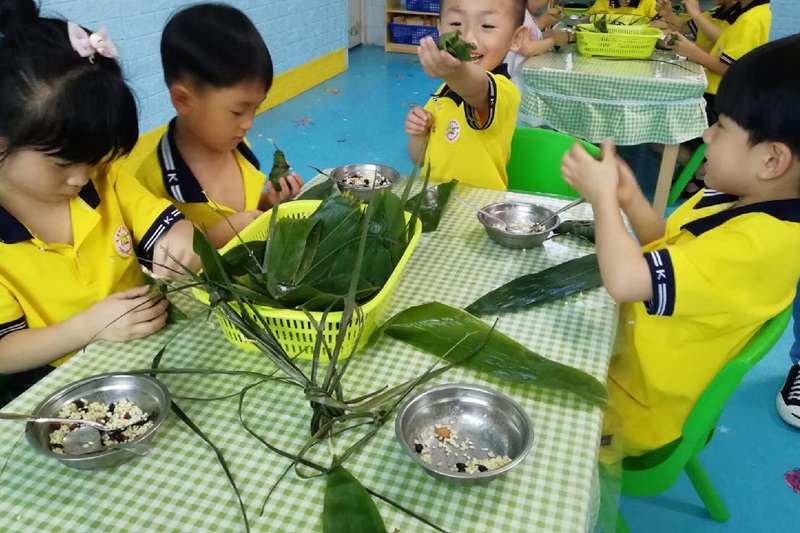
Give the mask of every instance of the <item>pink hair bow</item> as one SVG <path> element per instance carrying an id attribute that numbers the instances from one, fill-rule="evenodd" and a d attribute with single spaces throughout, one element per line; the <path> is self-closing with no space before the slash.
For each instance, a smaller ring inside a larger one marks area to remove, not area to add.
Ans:
<path id="1" fill-rule="evenodd" d="M 88 57 L 92 63 L 96 53 L 108 58 L 115 59 L 119 58 L 118 52 L 107 31 L 103 29 L 95 33 L 89 34 L 80 26 L 72 22 L 68 22 L 68 33 L 70 42 L 74 50 L 82 57 Z"/>

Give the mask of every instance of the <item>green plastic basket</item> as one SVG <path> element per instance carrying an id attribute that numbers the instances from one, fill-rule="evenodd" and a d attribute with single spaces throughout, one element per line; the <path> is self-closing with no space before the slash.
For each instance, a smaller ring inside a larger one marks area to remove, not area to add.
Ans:
<path id="1" fill-rule="evenodd" d="M 577 48 L 579 53 L 586 56 L 596 56 L 635 59 L 648 59 L 653 51 L 659 38 L 663 34 L 662 30 L 645 26 L 608 26 L 608 33 L 597 32 L 593 24 L 581 24 L 576 27 Z"/>

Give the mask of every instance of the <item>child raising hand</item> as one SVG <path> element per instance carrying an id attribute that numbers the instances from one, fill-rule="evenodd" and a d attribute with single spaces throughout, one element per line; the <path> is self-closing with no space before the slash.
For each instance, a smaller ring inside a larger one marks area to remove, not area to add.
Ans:
<path id="1" fill-rule="evenodd" d="M 169 202 L 153 197 L 131 176 L 122 172 L 113 162 L 133 149 L 138 133 L 135 99 L 123 80 L 114 43 L 106 32 L 93 33 L 75 24 L 52 18 L 40 18 L 33 0 L 0 0 L 0 373 L 10 374 L 35 369 L 40 373 L 97 338 L 116 341 L 146 336 L 164 327 L 167 303 L 144 288 L 140 261 L 161 276 L 180 271 L 171 258 L 193 268 L 197 260 L 191 246 L 193 228 Z"/>

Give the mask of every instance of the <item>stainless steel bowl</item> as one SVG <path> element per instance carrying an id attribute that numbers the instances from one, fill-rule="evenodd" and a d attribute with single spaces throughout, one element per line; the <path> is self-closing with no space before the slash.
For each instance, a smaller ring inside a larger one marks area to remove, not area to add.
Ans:
<path id="1" fill-rule="evenodd" d="M 34 416 L 49 417 L 55 416 L 65 405 L 82 398 L 91 401 L 107 403 L 128 399 L 146 412 L 154 414 L 152 427 L 142 435 L 131 442 L 137 444 L 137 451 L 127 450 L 123 447 L 110 447 L 99 452 L 83 455 L 65 455 L 52 452 L 49 444 L 50 424 L 37 424 L 29 422 L 26 428 L 26 438 L 35 451 L 41 454 L 58 460 L 69 467 L 85 470 L 95 470 L 113 467 L 138 456 L 142 455 L 141 446 L 149 443 L 164 421 L 170 409 L 171 400 L 169 392 L 161 382 L 147 375 L 133 375 L 121 373 L 110 373 L 95 376 L 75 382 L 56 392 L 39 404 L 33 413 Z"/>
<path id="2" fill-rule="evenodd" d="M 489 237 L 494 241 L 509 248 L 522 249 L 539 246 L 548 238 L 552 231 L 560 225 L 560 217 L 554 217 L 547 222 L 544 231 L 537 233 L 506 231 L 499 222 L 495 219 L 479 213 L 478 218 L 483 225 Z M 543 220 L 555 212 L 542 206 L 527 203 L 511 202 L 502 202 L 485 206 L 482 210 L 490 213 L 510 226 L 518 226 L 522 227 L 531 226 L 538 220 Z"/>
<path id="3" fill-rule="evenodd" d="M 466 384 L 447 384 L 428 389 L 409 399 L 398 412 L 395 425 L 396 435 L 404 451 L 434 478 L 461 486 L 485 484 L 513 469 L 526 457 L 532 446 L 534 438 L 531 420 L 525 411 L 515 402 L 506 396 L 488 388 Z M 498 468 L 482 472 L 468 473 L 453 471 L 457 463 L 467 463 L 470 459 L 483 460 L 490 457 L 489 452 L 497 456 L 507 456 L 511 461 Z M 443 449 L 434 435 L 437 425 L 446 426 L 456 431 L 458 437 L 450 454 Z M 424 444 L 431 457 L 430 463 L 422 459 L 416 448 L 419 442 Z M 463 444 L 467 438 L 473 443 L 468 449 L 462 450 L 459 443 Z"/>
<path id="4" fill-rule="evenodd" d="M 337 185 L 341 193 L 349 191 L 354 197 L 364 202 L 368 202 L 375 193 L 382 190 L 390 190 L 393 186 L 400 178 L 399 172 L 389 166 L 376 164 L 355 164 L 335 168 L 331 173 L 331 177 Z M 344 183 L 344 180 L 355 175 L 373 176 L 375 174 L 381 175 L 389 180 L 389 184 L 379 187 L 370 188 L 351 185 Z"/>
<path id="5" fill-rule="evenodd" d="M 574 27 L 580 24 L 587 24 L 590 22 L 590 18 L 588 15 L 566 14 L 561 18 L 560 22 L 566 26 L 570 27 Z"/>

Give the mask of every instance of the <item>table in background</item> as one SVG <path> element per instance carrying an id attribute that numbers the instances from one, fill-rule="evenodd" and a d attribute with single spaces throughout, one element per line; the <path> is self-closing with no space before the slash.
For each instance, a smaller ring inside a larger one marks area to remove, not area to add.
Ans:
<path id="1" fill-rule="evenodd" d="M 345 465 L 364 485 L 400 503 L 451 532 L 514 532 L 571 533 L 588 531 L 596 498 L 593 476 L 596 470 L 602 412 L 568 392 L 512 385 L 455 368 L 431 383 L 460 382 L 486 384 L 516 399 L 532 417 L 535 439 L 531 454 L 514 471 L 484 487 L 456 487 L 434 480 L 406 456 L 395 440 L 393 421 Z M 211 448 L 171 414 L 156 437 L 151 454 L 109 470 L 93 472 L 72 470 L 32 451 L 22 435 L 24 425 L 8 423 L 0 436 L 0 453 L 8 461 L 0 479 L 0 532 L 55 532 L 142 531 L 153 532 L 244 531 L 236 498 Z M 506 281 L 593 252 L 591 247 L 572 237 L 559 237 L 532 251 L 509 250 L 490 242 L 472 212 L 451 201 L 437 232 L 423 235 L 392 301 L 390 314 L 434 299 L 460 308 Z M 248 510 L 252 531 L 297 532 L 321 531 L 324 481 L 303 481 L 291 474 L 280 484 L 261 517 L 258 512 L 268 491 L 289 462 L 264 448 L 239 425 L 236 398 L 220 402 L 176 401 L 224 452 Z M 617 321 L 616 306 L 602 288 L 500 319 L 498 329 L 540 354 L 581 369 L 605 382 Z M 100 342 L 87 348 L 8 406 L 7 411 L 30 412 L 46 395 L 78 379 L 98 373 L 148 367 L 159 348 L 179 331 L 173 326 L 153 337 L 125 344 Z M 298 451 L 307 437 L 310 409 L 300 391 L 272 385 L 253 390 L 245 403 L 245 417 L 255 430 L 286 450 Z M 216 322 L 199 321 L 172 339 L 160 367 L 165 368 L 193 367 L 261 370 L 269 366 L 258 352 L 245 352 L 225 342 Z M 357 356 L 345 380 L 346 395 L 353 398 L 381 386 L 397 384 L 423 372 L 433 361 L 433 357 L 389 338 Z M 215 396 L 233 392 L 247 382 L 214 377 L 188 379 L 163 376 L 173 396 Z M 433 530 L 384 503 L 376 501 L 389 531 L 418 532 Z M 506 193 L 459 187 L 459 194 L 479 206 L 502 200 Z M 590 207 L 580 206 L 566 215 L 576 218 L 591 217 Z M 551 208 L 565 204 L 560 200 L 536 199 Z"/>
<path id="2" fill-rule="evenodd" d="M 524 87 L 520 109 L 521 114 L 539 119 L 554 129 L 594 143 L 613 136 L 619 145 L 665 144 L 653 205 L 660 214 L 664 213 L 677 159 L 679 144 L 700 137 L 708 126 L 703 95 L 708 83 L 703 68 L 696 63 L 677 59 L 673 53 L 657 51 L 648 60 L 638 60 L 586 57 L 578 54 L 574 45 L 569 45 L 556 52 L 550 52 L 527 59 L 522 70 Z"/>

